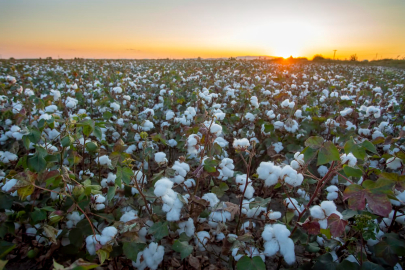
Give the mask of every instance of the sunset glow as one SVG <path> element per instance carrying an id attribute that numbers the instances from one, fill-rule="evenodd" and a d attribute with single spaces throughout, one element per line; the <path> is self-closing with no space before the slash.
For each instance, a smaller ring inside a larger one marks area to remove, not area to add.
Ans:
<path id="1" fill-rule="evenodd" d="M 39 1 L 23 0 L 0 0 L 0 31 L 2 35 L 0 42 L 0 53 L 2 58 L 14 57 L 19 58 L 51 57 L 70 58 L 78 57 L 89 58 L 191 58 L 198 57 L 209 58 L 254 55 L 306 57 L 311 58 L 316 54 L 321 54 L 326 57 L 333 57 L 333 50 L 337 50 L 336 57 L 340 59 L 347 58 L 356 52 L 360 59 L 389 58 L 405 57 L 405 2 L 401 0 L 380 1 L 376 0 L 343 1 L 335 2 L 323 0 L 299 1 L 217 1 L 211 0 L 201 1 L 179 0 L 168 1 L 154 0 L 121 0 L 117 1 L 97 0 L 81 1 L 43 0 Z"/>

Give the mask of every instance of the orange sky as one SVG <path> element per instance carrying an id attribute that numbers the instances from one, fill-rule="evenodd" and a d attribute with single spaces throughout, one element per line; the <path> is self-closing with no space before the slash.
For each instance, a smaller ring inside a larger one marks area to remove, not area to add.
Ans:
<path id="1" fill-rule="evenodd" d="M 52 57 L 71 58 L 75 57 L 94 58 L 158 58 L 223 57 L 253 55 L 288 56 L 302 56 L 310 58 L 317 53 L 333 58 L 333 49 L 337 50 L 337 58 L 344 59 L 355 53 L 362 59 L 374 59 L 378 52 L 378 57 L 389 58 L 405 57 L 405 0 L 286 0 L 282 1 L 262 0 L 230 1 L 224 0 L 53 0 L 0 0 L 0 54 L 2 58 L 14 57 L 19 58 Z"/>

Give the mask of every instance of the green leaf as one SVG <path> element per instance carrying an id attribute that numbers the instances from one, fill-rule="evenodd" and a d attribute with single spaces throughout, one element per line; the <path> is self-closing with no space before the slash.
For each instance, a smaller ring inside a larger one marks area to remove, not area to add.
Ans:
<path id="1" fill-rule="evenodd" d="M 335 270 L 336 268 L 336 264 L 333 260 L 333 258 L 331 254 L 329 253 L 325 253 L 327 254 L 322 255 L 317 258 L 317 262 L 315 264 L 313 268 L 315 270 L 326 270 L 324 269 L 331 270 Z"/>
<path id="2" fill-rule="evenodd" d="M 110 186 L 107 193 L 107 201 L 111 201 L 115 195 L 116 189 L 116 185 L 112 186 Z"/>
<path id="3" fill-rule="evenodd" d="M 136 262 L 138 253 L 144 250 L 147 245 L 143 243 L 128 242 L 124 242 L 123 245 L 123 251 L 126 257 L 131 260 Z"/>
<path id="4" fill-rule="evenodd" d="M 363 175 L 363 172 L 359 169 L 351 167 L 347 165 L 345 165 L 343 166 L 344 172 L 347 176 L 360 177 Z"/>
<path id="5" fill-rule="evenodd" d="M 362 146 L 367 150 L 376 154 L 378 154 L 378 152 L 374 144 L 373 145 L 370 141 L 366 140 L 362 142 L 361 145 Z"/>
<path id="6" fill-rule="evenodd" d="M 30 216 L 33 222 L 36 224 L 41 221 L 46 219 L 47 217 L 46 211 L 40 210 L 38 209 L 30 213 Z"/>
<path id="7" fill-rule="evenodd" d="M 94 136 L 97 137 L 101 142 L 102 138 L 102 132 L 100 127 L 96 126 L 93 131 Z"/>
<path id="8" fill-rule="evenodd" d="M 31 129 L 29 134 L 28 135 L 29 140 L 33 143 L 35 144 L 38 143 L 41 137 L 42 132 L 36 129 Z"/>
<path id="9" fill-rule="evenodd" d="M 265 199 L 264 199 L 260 197 L 256 197 L 253 201 L 249 203 L 249 208 L 251 209 L 257 207 L 267 207 L 268 203 L 270 203 L 271 199 L 271 197 L 269 197 Z"/>
<path id="10" fill-rule="evenodd" d="M 356 270 L 360 269 L 360 267 L 358 263 L 347 261 L 349 260 L 344 260 L 337 266 L 336 270 Z"/>
<path id="11" fill-rule="evenodd" d="M 358 145 L 354 142 L 353 137 L 351 137 L 346 143 L 344 147 L 345 153 L 347 154 L 351 153 L 358 159 L 364 160 L 364 159 L 367 155 L 366 151 L 364 146 Z"/>
<path id="12" fill-rule="evenodd" d="M 10 210 L 12 206 L 13 202 L 13 200 L 11 196 L 7 194 L 1 193 L 0 194 L 0 209 L 6 209 Z"/>
<path id="13" fill-rule="evenodd" d="M 69 235 L 70 244 L 72 244 L 80 248 L 83 243 L 83 238 L 84 236 L 82 230 L 78 228 L 74 228 L 70 230 Z"/>
<path id="14" fill-rule="evenodd" d="M 237 268 L 237 270 L 265 270 L 266 268 L 266 267 L 263 261 L 260 256 L 256 256 L 252 258 L 249 257 L 245 255 L 238 261 L 236 266 Z"/>
<path id="15" fill-rule="evenodd" d="M 84 218 L 76 224 L 76 228 L 80 229 L 83 233 L 85 235 L 92 235 L 93 233 L 93 232 L 88 220 L 85 218 Z"/>
<path id="16" fill-rule="evenodd" d="M 10 252 L 16 247 L 16 244 L 11 243 L 6 241 L 0 241 L 0 259 L 2 259 Z"/>
<path id="17" fill-rule="evenodd" d="M 30 140 L 28 135 L 24 135 L 22 138 L 23 143 L 24 147 L 28 150 L 30 145 Z"/>
<path id="18" fill-rule="evenodd" d="M 322 137 L 316 136 L 311 136 L 313 137 L 309 137 L 305 142 L 305 146 L 314 149 L 318 149 L 322 147 L 324 140 Z"/>
<path id="19" fill-rule="evenodd" d="M 204 170 L 208 172 L 213 173 L 217 171 L 215 167 L 220 163 L 218 162 L 220 161 L 214 160 L 211 158 L 207 158 L 206 160 L 205 158 L 204 165 Z"/>
<path id="20" fill-rule="evenodd" d="M 319 151 L 318 155 L 318 159 L 317 166 L 328 163 L 332 161 L 336 161 L 340 160 L 339 152 L 335 145 L 332 142 L 328 141 L 324 144 L 324 145 Z"/>
<path id="21" fill-rule="evenodd" d="M 386 261 L 389 265 L 394 266 L 398 261 L 398 256 L 404 256 L 405 254 L 405 241 L 399 238 L 397 234 L 395 233 L 388 233 L 390 234 L 385 234 L 380 242 L 376 244 L 373 248 L 376 256 L 380 257 Z"/>
<path id="22" fill-rule="evenodd" d="M 167 220 L 166 222 L 159 222 L 155 223 L 149 228 L 148 233 L 153 235 L 156 239 L 158 241 L 169 235 L 168 224 Z"/>
<path id="23" fill-rule="evenodd" d="M 103 114 L 103 118 L 106 120 L 109 120 L 113 115 L 111 112 L 107 111 L 106 110 Z"/>
<path id="24" fill-rule="evenodd" d="M 211 191 L 212 193 L 216 194 L 218 198 L 221 198 L 229 188 L 227 184 L 223 182 L 222 182 L 218 185 L 220 186 L 214 186 Z"/>
<path id="25" fill-rule="evenodd" d="M 181 259 L 183 259 L 187 257 L 191 254 L 193 250 L 193 246 L 189 245 L 188 242 L 184 242 L 179 240 L 176 240 L 172 246 L 172 249 L 175 251 L 180 253 L 181 255 Z"/>
<path id="26" fill-rule="evenodd" d="M 117 167 L 116 182 L 117 185 L 120 186 L 121 186 L 121 181 L 129 185 L 130 184 L 132 179 L 131 179 L 134 174 L 134 173 L 130 168 L 126 167 Z"/>
<path id="27" fill-rule="evenodd" d="M 304 154 L 304 159 L 305 163 L 307 163 L 311 160 L 315 158 L 318 152 L 318 150 L 308 147 L 306 148 L 301 152 Z"/>
<path id="28" fill-rule="evenodd" d="M 364 270 L 383 270 L 385 269 L 381 266 L 377 264 L 373 263 L 369 261 L 367 261 L 363 263 L 361 268 L 359 269 Z"/>
<path id="29" fill-rule="evenodd" d="M 37 152 L 32 156 L 33 157 L 28 158 L 27 163 L 29 169 L 34 172 L 42 172 L 46 167 L 46 162 L 44 158 Z"/>

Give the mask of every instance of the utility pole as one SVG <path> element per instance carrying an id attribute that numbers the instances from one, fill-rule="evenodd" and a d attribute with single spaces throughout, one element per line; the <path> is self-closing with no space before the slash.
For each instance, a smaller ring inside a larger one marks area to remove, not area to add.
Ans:
<path id="1" fill-rule="evenodd" d="M 337 50 L 333 50 L 334 52 L 333 60 L 335 60 L 335 55 Z"/>

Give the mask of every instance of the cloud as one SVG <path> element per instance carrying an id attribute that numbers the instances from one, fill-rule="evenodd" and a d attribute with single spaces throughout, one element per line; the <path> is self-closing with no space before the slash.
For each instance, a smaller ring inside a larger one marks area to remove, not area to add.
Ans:
<path id="1" fill-rule="evenodd" d="M 128 50 L 137 52 L 141 52 L 141 50 L 135 49 L 125 49 Z"/>

